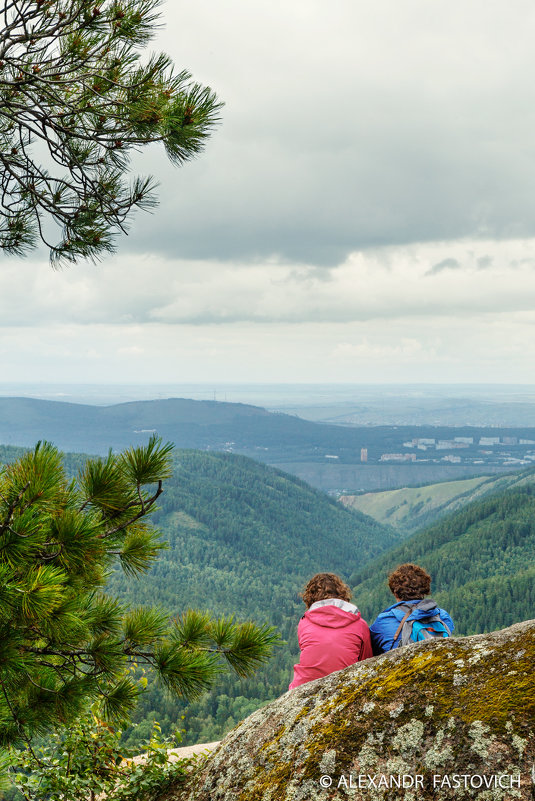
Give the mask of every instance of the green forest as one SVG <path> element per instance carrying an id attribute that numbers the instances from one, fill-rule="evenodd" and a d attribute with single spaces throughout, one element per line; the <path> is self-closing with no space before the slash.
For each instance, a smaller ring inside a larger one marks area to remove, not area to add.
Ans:
<path id="1" fill-rule="evenodd" d="M 167 734 L 177 727 L 184 729 L 184 744 L 213 741 L 257 708 L 286 691 L 298 653 L 296 630 L 304 606 L 298 594 L 312 574 L 325 570 L 339 573 L 354 589 L 354 600 L 369 623 L 392 600 L 385 582 L 389 571 L 402 562 L 414 561 L 426 568 L 433 576 L 432 596 L 453 615 L 458 635 L 492 630 L 532 617 L 535 594 L 535 485 L 526 472 L 522 484 L 473 503 L 410 537 L 357 512 L 349 510 L 294 477 L 242 456 L 223 453 L 175 450 L 173 476 L 166 483 L 153 519 L 167 545 L 148 574 L 137 580 L 129 578 L 118 568 L 109 576 L 108 591 L 123 602 L 158 606 L 172 617 L 191 608 L 277 626 L 284 641 L 270 661 L 251 678 L 221 677 L 214 690 L 192 704 L 168 698 L 149 675 L 147 689 L 134 714 L 134 724 L 123 736 L 131 746 L 148 737 L 154 719 Z M 65 455 L 66 471 L 75 476 L 87 457 L 77 454 Z M 22 448 L 1 447 L 0 458 L 7 463 L 22 454 Z"/>

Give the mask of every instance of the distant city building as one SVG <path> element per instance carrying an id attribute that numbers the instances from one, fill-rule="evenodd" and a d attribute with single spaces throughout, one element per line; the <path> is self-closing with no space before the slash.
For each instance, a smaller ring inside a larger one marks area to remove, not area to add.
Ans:
<path id="1" fill-rule="evenodd" d="M 340 458 L 339 457 L 338 455 L 325 454 L 325 458 L 328 459 L 332 459 L 336 460 Z"/>
<path id="2" fill-rule="evenodd" d="M 455 437 L 453 442 L 469 445 L 473 444 L 475 438 L 471 437 Z"/>
<path id="3" fill-rule="evenodd" d="M 449 454 L 443 457 L 442 456 L 442 461 L 446 461 L 447 462 L 456 464 L 461 462 L 461 457 L 455 455 Z"/>
<path id="4" fill-rule="evenodd" d="M 519 444 L 527 445 L 528 444 L 530 445 L 535 444 L 535 440 L 525 439 L 520 439 L 519 442 Z"/>
<path id="5" fill-rule="evenodd" d="M 361 448 L 360 455 L 360 459 L 362 463 L 366 463 L 368 460 L 368 449 L 366 448 Z"/>
<path id="6" fill-rule="evenodd" d="M 403 446 L 407 448 L 417 448 L 421 450 L 427 450 L 428 447 L 435 445 L 435 439 L 427 438 L 414 438 L 410 440 L 403 443 Z"/>
<path id="7" fill-rule="evenodd" d="M 391 461 L 396 462 L 416 462 L 416 454 L 389 453 L 381 454 L 380 461 L 383 462 Z"/>
<path id="8" fill-rule="evenodd" d="M 501 442 L 505 445 L 517 445 L 518 443 L 518 438 L 516 437 L 502 437 Z"/>
<path id="9" fill-rule="evenodd" d="M 479 445 L 487 446 L 500 444 L 500 438 L 498 437 L 481 437 L 479 441 Z"/>
<path id="10" fill-rule="evenodd" d="M 469 447 L 468 443 L 462 442 L 455 440 L 439 440 L 436 445 L 436 450 L 453 449 L 467 448 Z"/>

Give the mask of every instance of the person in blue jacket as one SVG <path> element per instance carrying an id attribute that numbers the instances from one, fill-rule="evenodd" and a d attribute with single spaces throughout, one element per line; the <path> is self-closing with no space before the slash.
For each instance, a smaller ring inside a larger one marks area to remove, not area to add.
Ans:
<path id="1" fill-rule="evenodd" d="M 374 655 L 380 654 L 405 644 L 402 633 L 404 621 L 422 621 L 434 616 L 438 623 L 438 628 L 443 629 L 443 633 L 437 636 L 448 636 L 454 630 L 454 624 L 450 616 L 445 610 L 438 607 L 432 599 L 423 600 L 430 593 L 431 577 L 424 569 L 416 565 L 408 563 L 399 566 L 395 571 L 390 574 L 388 581 L 389 587 L 395 598 L 396 602 L 380 613 L 370 627 L 371 638 Z M 413 605 L 415 610 L 410 610 Z"/>

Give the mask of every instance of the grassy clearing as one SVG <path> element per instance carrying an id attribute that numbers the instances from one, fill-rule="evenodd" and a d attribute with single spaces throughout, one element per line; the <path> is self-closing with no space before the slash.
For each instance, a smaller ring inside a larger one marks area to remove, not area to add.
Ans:
<path id="1" fill-rule="evenodd" d="M 438 483 L 416 488 L 409 487 L 353 496 L 344 496 L 340 499 L 343 504 L 369 515 L 378 521 L 405 530 L 415 530 L 422 518 L 428 518 L 433 512 L 452 511 L 454 507 L 463 505 L 476 497 L 478 489 L 485 485 L 485 491 L 492 489 L 490 479 L 486 475 L 474 478 Z"/>

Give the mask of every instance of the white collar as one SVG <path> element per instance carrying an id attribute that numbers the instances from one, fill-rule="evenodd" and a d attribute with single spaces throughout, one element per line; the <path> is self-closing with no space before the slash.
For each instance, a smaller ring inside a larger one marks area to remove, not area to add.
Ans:
<path id="1" fill-rule="evenodd" d="M 357 606 L 342 599 L 336 598 L 328 598 L 316 602 L 311 605 L 308 610 L 309 611 L 325 606 L 329 606 L 333 605 L 343 610 L 357 615 L 359 611 Z"/>

